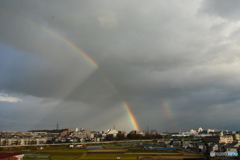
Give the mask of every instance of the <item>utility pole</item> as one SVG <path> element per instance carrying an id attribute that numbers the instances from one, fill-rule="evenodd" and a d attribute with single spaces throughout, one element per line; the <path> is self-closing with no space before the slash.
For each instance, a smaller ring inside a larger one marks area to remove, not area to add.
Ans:
<path id="1" fill-rule="evenodd" d="M 57 122 L 56 129 L 57 131 L 59 128 L 59 124 Z"/>

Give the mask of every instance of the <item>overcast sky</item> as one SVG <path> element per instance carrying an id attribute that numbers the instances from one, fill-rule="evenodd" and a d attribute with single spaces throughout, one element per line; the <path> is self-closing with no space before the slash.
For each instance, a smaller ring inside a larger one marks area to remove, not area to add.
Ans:
<path id="1" fill-rule="evenodd" d="M 130 131 L 134 129 L 123 103 L 125 101 L 131 109 L 138 123 L 141 130 L 154 129 L 160 132 L 169 131 L 173 132 L 201 128 L 239 130 L 240 96 L 240 7 L 240 1 L 236 0 L 150 0 L 67 0 L 0 0 L 0 130 L 55 129 L 58 122 L 60 128 L 74 128 L 79 127 L 91 130 L 106 130 L 114 127 L 118 130 Z M 93 65 L 94 61 L 98 66 Z"/>

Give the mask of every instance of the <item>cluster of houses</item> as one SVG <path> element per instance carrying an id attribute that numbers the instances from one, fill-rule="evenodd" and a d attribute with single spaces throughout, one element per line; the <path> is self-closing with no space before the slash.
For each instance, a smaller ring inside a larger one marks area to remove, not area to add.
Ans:
<path id="1" fill-rule="evenodd" d="M 46 144 L 50 138 L 59 134 L 55 134 L 49 133 L 51 134 L 44 132 L 35 133 L 33 132 L 29 132 L 11 131 L 0 131 L 0 146 L 6 146 L 23 145 L 29 145 Z"/>
<path id="2" fill-rule="evenodd" d="M 181 147 L 195 151 L 197 153 L 216 152 L 217 152 L 238 153 L 238 149 L 240 149 L 240 132 L 236 131 L 221 131 L 207 130 L 203 130 L 202 128 L 198 128 L 200 129 L 196 132 L 191 132 L 194 133 L 194 137 L 198 137 L 198 139 L 199 140 L 191 141 L 181 141 Z M 200 140 L 199 138 L 200 136 L 201 138 Z"/>
<path id="3" fill-rule="evenodd" d="M 78 143 L 91 141 L 98 142 L 106 140 L 113 140 L 119 138 L 127 138 L 128 135 L 140 135 L 141 137 L 145 136 L 146 132 L 132 131 L 128 134 L 123 131 L 118 131 L 114 129 L 110 129 L 106 131 L 99 132 L 76 128 L 75 130 L 71 129 L 67 129 L 59 130 L 56 132 L 28 132 L 6 131 L 0 131 L 0 146 L 26 145 L 37 145 L 55 143 Z M 173 133 L 169 133 L 161 134 L 162 136 L 161 143 L 166 144 L 180 146 L 183 148 L 193 150 L 199 153 L 204 153 L 208 150 L 218 152 L 236 152 L 240 145 L 240 133 L 237 131 L 216 131 L 209 129 L 204 131 L 201 127 L 197 130 L 190 130 L 189 132 Z M 157 135 L 157 133 L 150 133 L 153 135 Z M 187 139 L 187 137 L 192 137 L 192 139 Z M 129 136 L 132 137 L 139 137 L 139 136 Z M 169 134 L 171 136 L 165 136 Z"/>
<path id="4" fill-rule="evenodd" d="M 118 131 L 114 129 L 110 129 L 106 131 L 98 132 L 100 131 L 94 131 L 86 130 L 81 128 L 80 131 L 77 127 L 75 130 L 71 129 L 66 129 L 62 131 L 59 135 L 59 137 L 55 137 L 52 141 L 55 143 L 69 143 L 74 142 L 72 143 L 81 142 L 99 142 L 105 140 L 112 140 L 110 139 L 115 138 L 120 134 L 124 134 L 125 136 L 125 132 L 123 131 Z"/>
<path id="5" fill-rule="evenodd" d="M 190 149 L 196 151 L 196 153 L 204 153 L 208 151 L 209 152 L 213 151 L 216 152 L 228 152 L 232 153 L 233 152 L 237 153 L 240 145 L 240 143 L 236 142 L 230 143 L 215 143 L 211 142 L 207 143 L 199 142 L 191 143 L 193 142 L 184 142 L 183 147 L 187 149 Z"/>
<path id="6" fill-rule="evenodd" d="M 123 131 L 119 131 L 112 129 L 108 129 L 110 130 L 100 132 L 96 131 L 92 131 L 83 129 L 80 129 L 80 131 L 77 127 L 75 130 L 71 129 L 64 129 L 60 130 L 55 133 L 47 132 L 30 132 L 10 131 L 0 131 L 0 146 L 5 146 L 26 145 L 39 145 L 43 144 L 60 143 L 68 143 L 87 142 L 92 141 L 97 142 L 105 140 L 110 140 L 120 135 L 125 137 L 126 133 Z"/>

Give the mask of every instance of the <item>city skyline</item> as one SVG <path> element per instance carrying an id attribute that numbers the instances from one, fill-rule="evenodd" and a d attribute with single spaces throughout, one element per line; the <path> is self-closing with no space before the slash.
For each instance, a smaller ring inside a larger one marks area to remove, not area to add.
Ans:
<path id="1" fill-rule="evenodd" d="M 184 0 L 177 1 L 173 0 L 168 1 L 158 0 L 136 0 L 130 1 L 126 0 L 116 1 L 106 0 L 96 1 L 72 0 L 66 1 L 52 0 L 48 1 L 4 0 L 0 2 L 0 76 L 0 130 L 14 130 L 47 129 L 54 128 L 58 122 L 61 128 L 87 127 L 99 130 L 106 129 L 114 125 L 120 130 L 145 130 L 149 127 L 158 131 L 176 132 L 180 130 L 189 130 L 195 127 L 229 130 L 238 130 L 238 118 L 240 111 L 239 62 L 239 30 L 240 24 L 238 16 L 240 14 L 239 1 L 235 0 L 226 1 L 220 0 L 198 0 L 194 1 Z"/>

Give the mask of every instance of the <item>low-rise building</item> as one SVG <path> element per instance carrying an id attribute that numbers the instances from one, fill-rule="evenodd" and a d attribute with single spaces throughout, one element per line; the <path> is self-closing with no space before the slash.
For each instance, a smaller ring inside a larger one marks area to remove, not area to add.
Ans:
<path id="1" fill-rule="evenodd" d="M 236 134 L 233 134 L 234 141 L 236 142 L 240 142 L 240 134 L 238 133 L 234 133 Z"/>
<path id="2" fill-rule="evenodd" d="M 240 144 L 240 143 L 235 142 L 235 143 L 228 144 L 225 146 L 224 147 L 226 152 L 236 152 L 237 154 L 237 149 L 239 148 Z"/>
<path id="3" fill-rule="evenodd" d="M 233 136 L 231 135 L 226 135 L 220 136 L 221 135 L 217 136 L 208 136 L 204 137 L 204 138 L 206 142 L 221 143 L 232 143 L 233 141 Z"/>
<path id="4" fill-rule="evenodd" d="M 31 145 L 46 144 L 48 140 L 48 138 L 0 138 L 0 146 L 5 146 L 20 145 Z"/>

